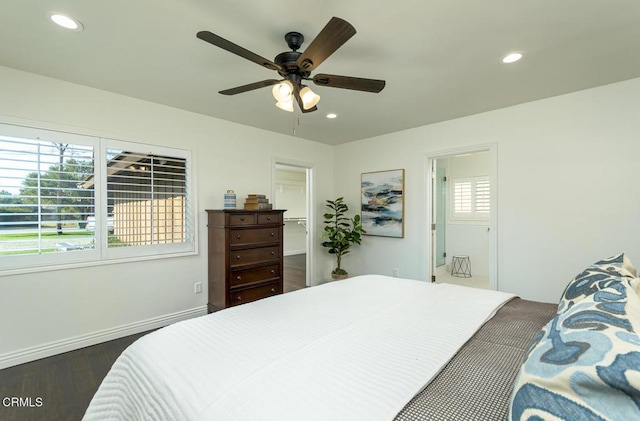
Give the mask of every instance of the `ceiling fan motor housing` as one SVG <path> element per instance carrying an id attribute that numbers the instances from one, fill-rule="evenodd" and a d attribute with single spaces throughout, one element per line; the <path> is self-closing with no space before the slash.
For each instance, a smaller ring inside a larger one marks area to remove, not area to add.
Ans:
<path id="1" fill-rule="evenodd" d="M 296 62 L 301 53 L 296 51 L 289 51 L 278 54 L 273 61 L 285 70 L 279 72 L 282 76 L 286 76 L 289 72 L 296 72 L 300 70 Z M 308 76 L 309 72 L 304 72 Z"/>
<path id="2" fill-rule="evenodd" d="M 297 51 L 301 46 L 304 41 L 304 36 L 298 32 L 288 32 L 284 37 L 288 45 L 293 50 L 278 54 L 274 59 L 274 63 L 278 64 L 284 70 L 279 72 L 279 74 L 292 82 L 299 82 L 300 79 L 309 77 L 310 72 L 300 69 L 297 63 L 298 58 L 303 54 Z"/>
<path id="3" fill-rule="evenodd" d="M 300 47 L 304 41 L 304 37 L 301 33 L 297 32 L 288 32 L 284 37 L 286 42 L 290 49 L 294 50 L 292 51 L 297 51 Z"/>

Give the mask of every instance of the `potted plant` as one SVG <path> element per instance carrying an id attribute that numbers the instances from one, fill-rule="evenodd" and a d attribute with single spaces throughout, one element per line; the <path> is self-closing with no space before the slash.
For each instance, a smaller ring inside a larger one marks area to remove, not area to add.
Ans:
<path id="1" fill-rule="evenodd" d="M 333 200 L 327 200 L 326 207 L 332 211 L 324 214 L 325 234 L 321 237 L 326 240 L 321 243 L 322 246 L 328 248 L 328 253 L 336 255 L 337 266 L 331 274 L 334 279 L 344 279 L 349 275 L 341 266 L 342 257 L 348 253 L 352 244 L 361 244 L 361 234 L 367 233 L 362 227 L 360 215 L 356 215 L 351 219 L 344 215 L 348 212 L 348 207 L 344 202 L 343 196 Z"/>

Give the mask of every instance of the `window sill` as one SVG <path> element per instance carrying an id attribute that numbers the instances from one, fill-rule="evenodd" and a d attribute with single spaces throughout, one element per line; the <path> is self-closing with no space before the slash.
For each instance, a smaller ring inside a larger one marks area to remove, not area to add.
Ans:
<path id="1" fill-rule="evenodd" d="M 199 255 L 197 248 L 196 250 L 156 255 L 129 257 L 99 260 L 90 261 L 78 263 L 53 264 L 44 266 L 13 268 L 4 270 L 0 270 L 0 277 L 7 276 L 27 274 L 52 271 L 73 269 L 89 267 L 128 263 L 161 259 L 185 257 Z"/>

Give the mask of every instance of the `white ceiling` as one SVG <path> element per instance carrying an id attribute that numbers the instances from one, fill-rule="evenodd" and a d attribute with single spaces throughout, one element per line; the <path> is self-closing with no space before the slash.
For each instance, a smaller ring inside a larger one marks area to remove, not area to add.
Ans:
<path id="1" fill-rule="evenodd" d="M 0 6 L 0 65 L 6 66 L 289 135 L 331 144 L 343 143 L 611 83 L 640 76 L 640 0 L 397 0 L 393 2 L 376 0 L 241 0 L 111 0 L 107 1 L 51 0 L 3 0 Z M 276 108 L 269 87 L 233 96 L 221 96 L 217 91 L 279 76 L 275 73 L 196 38 L 197 31 L 208 30 L 270 60 L 288 48 L 283 37 L 288 31 L 300 31 L 305 37 L 304 49 L 332 16 L 342 17 L 354 26 L 358 33 L 314 72 L 387 80 L 387 85 L 380 94 L 311 86 L 321 97 L 317 112 L 305 114 L 284 112 Z M 67 31 L 49 22 L 50 10 L 71 14 L 85 25 L 82 32 Z M 525 51 L 524 59 L 512 65 L 501 64 L 500 57 L 513 50 Z M 333 111 L 340 116 L 332 121 L 324 116 Z"/>

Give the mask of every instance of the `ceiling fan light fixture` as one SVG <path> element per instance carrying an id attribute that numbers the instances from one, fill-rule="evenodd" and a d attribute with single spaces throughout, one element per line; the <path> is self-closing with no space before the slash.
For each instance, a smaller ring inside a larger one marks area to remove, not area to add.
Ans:
<path id="1" fill-rule="evenodd" d="M 319 101 L 321 97 L 315 93 L 307 86 L 306 86 L 301 89 L 300 93 L 300 97 L 302 101 L 304 110 L 312 109 Z"/>
<path id="2" fill-rule="evenodd" d="M 275 99 L 279 102 L 292 102 L 293 84 L 287 80 L 286 80 L 274 85 L 272 89 L 272 93 Z"/>
<path id="3" fill-rule="evenodd" d="M 292 99 L 287 101 L 280 101 L 276 102 L 276 106 L 281 109 L 290 112 L 294 112 L 293 103 Z"/>

